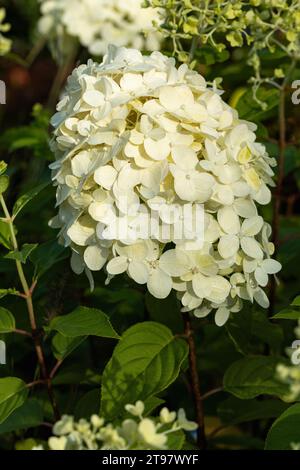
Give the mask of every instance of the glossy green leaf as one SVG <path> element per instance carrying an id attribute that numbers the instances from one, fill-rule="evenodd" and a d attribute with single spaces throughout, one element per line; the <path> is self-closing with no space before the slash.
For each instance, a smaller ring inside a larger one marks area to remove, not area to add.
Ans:
<path id="1" fill-rule="evenodd" d="M 241 423 L 257 420 L 276 418 L 278 416 L 289 406 L 279 400 L 272 399 L 260 401 L 256 399 L 244 400 L 231 396 L 219 405 L 218 410 L 218 415 L 224 424 L 229 425 L 235 425 Z"/>
<path id="2" fill-rule="evenodd" d="M 63 246 L 59 245 L 56 239 L 40 245 L 31 253 L 29 257 L 31 261 L 35 267 L 35 273 L 34 277 L 40 277 L 46 272 L 55 264 L 61 261 L 69 256 L 69 252 Z"/>
<path id="3" fill-rule="evenodd" d="M 55 317 L 50 324 L 50 330 L 55 330 L 65 336 L 73 338 L 75 337 L 92 335 L 102 337 L 119 339 L 118 335 L 112 326 L 107 315 L 100 310 L 91 308 L 83 307 L 78 307 L 72 312 L 66 315 Z"/>
<path id="4" fill-rule="evenodd" d="M 3 307 L 0 307 L 0 333 L 9 333 L 15 330 L 15 321 L 14 317 L 11 312 Z"/>
<path id="5" fill-rule="evenodd" d="M 11 414 L 15 410 L 21 406 L 22 406 L 26 399 L 28 394 L 28 388 L 26 388 L 26 384 L 20 378 L 13 377 L 0 378 L 0 423 L 4 422 Z"/>
<path id="6" fill-rule="evenodd" d="M 11 413 L 9 417 L 2 423 L 0 425 L 0 434 L 21 430 L 35 427 L 40 426 L 43 421 L 43 411 L 41 405 L 39 401 L 33 398 L 34 399 L 29 399 L 21 406 Z"/>
<path id="7" fill-rule="evenodd" d="M 11 249 L 11 236 L 10 229 L 8 223 L 7 223 L 2 220 L 0 220 L 0 244 L 2 244 L 5 248 L 10 249 Z"/>
<path id="8" fill-rule="evenodd" d="M 9 177 L 7 175 L 4 175 L 0 176 L 0 195 L 4 193 L 7 189 L 9 185 Z"/>
<path id="9" fill-rule="evenodd" d="M 18 291 L 14 288 L 11 288 L 7 289 L 0 289 L 0 299 L 3 298 L 8 295 L 18 295 Z"/>
<path id="10" fill-rule="evenodd" d="M 5 255 L 5 258 L 19 261 L 24 264 L 32 252 L 37 248 L 38 244 L 24 244 L 21 250 L 17 251 L 12 251 Z"/>
<path id="11" fill-rule="evenodd" d="M 68 337 L 63 335 L 59 333 L 58 333 L 53 337 L 52 342 L 52 350 L 54 355 L 58 360 L 62 360 L 66 358 L 68 356 L 88 337 L 86 336 L 81 336 L 73 338 L 74 337 Z"/>
<path id="12" fill-rule="evenodd" d="M 284 359 L 280 358 L 263 356 L 252 356 L 250 357 L 246 357 L 233 363 L 226 372 L 224 376 L 224 389 L 237 397 L 243 399 L 250 399 L 263 394 L 279 396 L 284 396 L 287 392 L 287 386 L 278 382 L 275 378 L 275 372 L 277 364 Z"/>
<path id="13" fill-rule="evenodd" d="M 275 319 L 298 320 L 300 319 L 300 311 L 294 310 L 290 308 L 286 308 L 281 311 L 273 316 L 272 318 Z"/>
<path id="14" fill-rule="evenodd" d="M 24 207 L 42 191 L 49 183 L 47 182 L 48 183 L 43 183 L 36 187 L 19 197 L 15 204 L 14 205 L 12 214 L 14 218 L 21 212 Z"/>
<path id="15" fill-rule="evenodd" d="M 185 340 L 174 337 L 168 328 L 160 324 L 152 322 L 145 322 L 133 326 L 124 333 L 103 373 L 101 399 L 101 413 L 108 419 L 118 416 L 124 412 L 124 406 L 128 403 L 134 403 L 138 400 L 145 400 L 167 388 L 178 376 L 182 364 L 188 353 L 188 347 Z"/>
<path id="16" fill-rule="evenodd" d="M 273 424 L 267 436 L 265 447 L 266 450 L 292 450 L 292 444 L 300 444 L 300 404 L 295 404 L 287 409 Z"/>

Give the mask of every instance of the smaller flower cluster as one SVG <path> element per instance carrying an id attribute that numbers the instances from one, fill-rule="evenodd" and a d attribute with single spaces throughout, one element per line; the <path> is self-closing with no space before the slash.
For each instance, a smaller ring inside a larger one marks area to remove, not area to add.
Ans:
<path id="1" fill-rule="evenodd" d="M 109 43 L 121 46 L 131 46 L 139 49 L 152 50 L 159 49 L 161 35 L 154 30 L 153 21 L 158 20 L 158 12 L 154 9 L 143 9 L 141 0 L 42 0 L 41 11 L 42 15 L 38 26 L 40 33 L 49 36 L 58 46 L 60 41 L 64 46 L 68 40 L 76 38 L 82 46 L 86 47 L 92 55 L 103 55 Z"/>
<path id="2" fill-rule="evenodd" d="M 11 47 L 12 41 L 4 36 L 3 35 L 2 33 L 5 33 L 9 31 L 11 27 L 9 23 L 3 23 L 4 20 L 6 15 L 6 12 L 4 8 L 0 8 L 0 56 L 2 56 L 6 54 L 10 51 Z"/>
<path id="3" fill-rule="evenodd" d="M 276 371 L 276 375 L 278 379 L 283 383 L 289 385 L 289 392 L 284 398 L 287 402 L 292 402 L 296 401 L 300 399 L 300 366 L 295 365 L 291 366 L 287 366 L 283 364 L 278 364 Z M 296 338 L 300 339 L 300 320 L 298 325 L 295 329 Z M 292 350 L 292 354 L 297 356 L 297 360 L 300 356 L 300 350 L 298 345 L 298 348 Z M 290 347 L 287 352 L 288 352 L 289 356 L 291 352 Z"/>
<path id="4" fill-rule="evenodd" d="M 231 47 L 249 46 L 248 63 L 253 67 L 255 75 L 251 79 L 253 86 L 255 100 L 259 101 L 256 95 L 258 87 L 263 83 L 268 83 L 276 86 L 286 75 L 285 71 L 280 68 L 276 68 L 266 77 L 261 74 L 261 51 L 268 51 L 272 53 L 276 50 L 283 51 L 287 55 L 295 60 L 299 60 L 300 54 L 300 0 L 215 0 L 208 2 L 199 2 L 199 0 L 147 0 L 147 5 L 159 8 L 162 14 L 159 30 L 167 37 L 172 37 L 175 51 L 180 61 L 186 62 L 190 60 L 192 54 L 186 52 L 184 40 L 190 39 L 197 42 L 197 38 L 204 44 L 208 44 L 217 51 L 220 52 Z"/>
<path id="5" fill-rule="evenodd" d="M 168 449 L 168 435 L 180 430 L 193 431 L 197 429 L 197 424 L 187 420 L 184 410 L 180 409 L 178 413 L 169 411 L 166 407 L 162 408 L 158 418 L 148 417 L 144 417 L 145 406 L 142 401 L 138 401 L 133 405 L 129 404 L 125 406 L 126 411 L 133 417 L 124 420 L 121 424 L 117 425 L 109 423 L 105 424 L 105 420 L 97 415 L 93 415 L 90 420 L 80 419 L 77 423 L 72 416 L 64 415 L 61 420 L 56 423 L 53 428 L 53 436 L 48 439 L 48 446 L 50 450 L 152 450 L 159 449 L 163 450 Z M 44 450 L 43 446 L 37 446 L 32 450 Z"/>

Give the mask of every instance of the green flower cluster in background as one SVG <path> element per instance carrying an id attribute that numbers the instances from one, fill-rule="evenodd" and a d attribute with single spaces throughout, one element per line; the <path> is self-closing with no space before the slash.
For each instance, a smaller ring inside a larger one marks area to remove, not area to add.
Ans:
<path id="1" fill-rule="evenodd" d="M 0 56 L 2 56 L 6 54 L 10 51 L 11 47 L 11 40 L 5 37 L 2 33 L 7 33 L 10 29 L 10 24 L 4 22 L 6 14 L 6 12 L 4 8 L 0 8 Z"/>
<path id="2" fill-rule="evenodd" d="M 248 1 L 236 0 L 231 1 L 217 0 L 210 1 L 204 0 L 147 0 L 145 4 L 160 8 L 162 12 L 162 23 L 159 28 L 166 36 L 172 38 L 174 50 L 179 60 L 184 62 L 193 61 L 196 49 L 202 45 L 210 45 L 220 54 L 229 48 L 241 48 L 245 45 L 248 49 L 248 63 L 254 68 L 254 76 L 251 81 L 256 88 L 264 82 L 277 85 L 285 76 L 286 71 L 280 67 L 273 69 L 272 74 L 265 76 L 261 61 L 266 52 L 282 57 L 287 56 L 296 62 L 300 57 L 300 4 L 298 0 L 252 0 Z M 185 42 L 192 39 L 192 45 L 189 52 L 187 52 Z"/>

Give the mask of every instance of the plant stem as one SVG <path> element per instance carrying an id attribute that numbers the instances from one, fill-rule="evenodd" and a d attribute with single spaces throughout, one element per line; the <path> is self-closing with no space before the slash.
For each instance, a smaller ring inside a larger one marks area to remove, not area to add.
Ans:
<path id="1" fill-rule="evenodd" d="M 280 213 L 282 198 L 282 193 L 284 177 L 285 153 L 287 143 L 286 138 L 286 91 L 293 72 L 297 63 L 297 59 L 294 58 L 291 62 L 289 69 L 286 74 L 285 78 L 280 89 L 278 117 L 279 133 L 279 148 L 278 171 L 277 186 L 276 186 L 272 225 L 273 239 L 275 247 L 275 257 L 278 252 L 280 241 L 279 235 L 280 223 Z M 270 316 L 273 316 L 276 299 L 276 293 L 277 287 L 276 278 L 272 275 L 270 286 L 269 298 L 270 300 L 269 312 Z"/>
<path id="2" fill-rule="evenodd" d="M 32 298 L 32 290 L 29 286 L 20 260 L 16 260 L 16 266 L 19 277 L 24 293 L 32 332 L 32 336 L 38 361 L 44 380 L 46 383 L 49 397 L 53 410 L 56 419 L 59 419 L 60 415 L 55 398 L 51 381 L 47 369 L 40 336 L 38 332 L 35 316 Z M 14 251 L 18 252 L 18 245 L 14 230 L 12 218 L 9 212 L 4 199 L 2 195 L 0 197 L 0 201 L 10 229 L 11 239 Z"/>
<path id="3" fill-rule="evenodd" d="M 286 145 L 286 131 L 285 108 L 285 86 L 283 86 L 280 91 L 279 112 L 278 120 L 279 124 L 279 149 L 278 172 L 277 186 L 276 187 L 274 202 L 273 220 L 272 222 L 273 240 L 275 247 L 275 253 L 277 253 L 279 248 L 279 237 L 280 217 L 280 213 L 282 197 L 282 192 L 284 176 L 285 151 Z M 276 299 L 276 280 L 274 276 L 271 278 L 270 292 L 269 296 L 270 300 L 269 314 L 272 316 L 274 312 L 275 303 Z"/>
<path id="4" fill-rule="evenodd" d="M 198 373 L 197 364 L 196 345 L 194 339 L 194 333 L 192 327 L 189 313 L 183 313 L 184 327 L 184 332 L 186 336 L 189 347 L 189 369 L 191 381 L 191 386 L 194 400 L 196 415 L 197 422 L 198 426 L 197 435 L 197 442 L 200 449 L 203 450 L 206 448 L 205 425 L 204 422 L 204 411 L 203 402 L 201 394 L 199 374 Z"/>
<path id="5" fill-rule="evenodd" d="M 72 51 L 63 64 L 59 66 L 50 91 L 47 105 L 49 109 L 54 109 L 56 105 L 60 92 L 65 82 L 73 67 L 73 63 L 76 57 L 77 49 Z"/>

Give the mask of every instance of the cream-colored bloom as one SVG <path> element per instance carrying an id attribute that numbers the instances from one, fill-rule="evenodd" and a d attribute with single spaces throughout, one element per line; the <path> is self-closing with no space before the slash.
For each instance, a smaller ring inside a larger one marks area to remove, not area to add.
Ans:
<path id="1" fill-rule="evenodd" d="M 76 422 L 72 416 L 64 415 L 60 421 L 56 422 L 53 428 L 54 435 L 49 438 L 48 443 L 49 450 L 142 450 L 169 449 L 168 440 L 169 435 L 179 430 L 190 431 L 197 429 L 197 424 L 187 420 L 184 410 L 182 408 L 177 412 L 170 412 L 165 406 L 161 411 L 158 419 L 151 417 L 144 417 L 145 404 L 140 400 L 133 404 L 127 404 L 124 409 L 132 415 L 131 419 L 126 419 L 116 426 L 112 423 L 105 424 L 104 419 L 94 414 L 90 420 L 82 419 Z M 44 450 L 43 446 L 39 445 L 32 450 Z"/>
<path id="2" fill-rule="evenodd" d="M 266 204 L 269 199 L 269 187 L 272 183 L 274 160 L 269 157 L 264 147 L 255 140 L 255 125 L 240 120 L 236 112 L 224 102 L 217 91 L 209 86 L 201 76 L 184 65 L 176 68 L 174 60 L 156 52 L 144 57 L 139 50 L 110 47 L 101 65 L 89 60 L 88 65 L 80 65 L 69 78 L 65 93 L 51 121 L 55 129 L 52 147 L 57 159 L 51 166 L 57 191 L 58 215 L 51 221 L 53 226 L 61 229 L 59 236 L 60 242 L 72 249 L 71 267 L 77 273 L 86 272 L 92 282 L 91 272 L 105 268 L 108 274 L 108 281 L 114 276 L 125 273 L 139 284 L 146 284 L 149 292 L 159 299 L 167 297 L 172 288 L 177 291 L 184 311 L 193 311 L 197 317 L 204 317 L 214 310 L 216 323 L 221 326 L 228 320 L 230 313 L 241 311 L 243 300 L 257 301 L 263 307 L 268 307 L 268 300 L 262 288 L 266 285 L 269 275 L 279 272 L 280 264 L 270 259 L 274 248 L 269 242 L 270 228 L 258 214 L 257 204 Z M 201 226 L 197 224 L 199 206 L 203 209 Z"/>
<path id="3" fill-rule="evenodd" d="M 104 55 L 109 43 L 118 46 L 128 46 L 152 51 L 160 48 L 161 35 L 154 30 L 153 22 L 158 20 L 159 16 L 157 10 L 150 8 L 142 8 L 142 0 L 101 0 L 39 0 L 41 4 L 41 17 L 38 24 L 39 32 L 53 40 L 59 45 L 62 38 L 62 45 L 76 40 L 83 46 L 87 48 L 92 55 Z M 95 94 L 90 94 L 88 98 L 95 100 Z"/>

